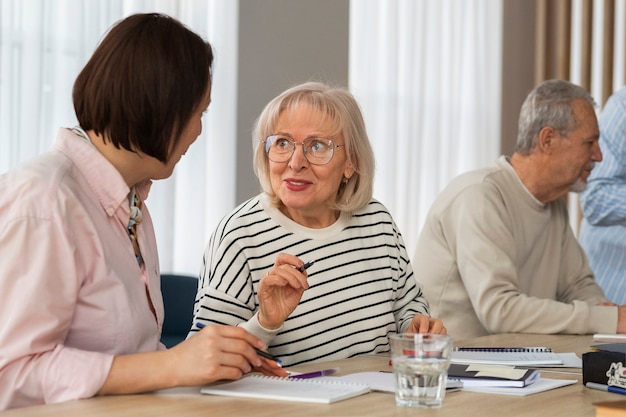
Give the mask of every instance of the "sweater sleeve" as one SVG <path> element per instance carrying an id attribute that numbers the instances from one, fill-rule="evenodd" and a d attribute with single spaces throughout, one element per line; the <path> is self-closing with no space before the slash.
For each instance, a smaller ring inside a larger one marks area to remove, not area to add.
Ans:
<path id="1" fill-rule="evenodd" d="M 0 270 L 0 317 L 4 318 L 0 331 L 0 409 L 40 403 L 52 403 L 90 397 L 96 394 L 108 375 L 113 359 L 111 354 L 84 351 L 63 346 L 72 323 L 80 283 L 75 277 L 79 276 L 72 261 L 74 248 L 58 225 L 46 219 L 19 219 L 7 223 L 0 233 L 0 251 L 3 255 L 3 266 Z"/>
<path id="2" fill-rule="evenodd" d="M 204 254 L 200 277 L 199 290 L 194 309 L 194 322 L 199 321 L 207 324 L 240 325 L 251 320 L 249 327 L 254 328 L 254 316 L 256 309 L 251 275 L 244 255 L 235 241 L 228 238 L 220 237 L 221 230 L 218 228 L 211 237 Z"/>
<path id="3" fill-rule="evenodd" d="M 425 297 L 422 291 L 422 285 L 416 280 L 403 238 L 396 224 L 388 212 L 391 229 L 390 238 L 392 239 L 388 246 L 390 250 L 389 256 L 396 264 L 394 281 L 396 282 L 396 296 L 394 304 L 394 314 L 399 331 L 403 332 L 410 324 L 413 318 L 417 314 L 430 315 L 428 302 Z"/>

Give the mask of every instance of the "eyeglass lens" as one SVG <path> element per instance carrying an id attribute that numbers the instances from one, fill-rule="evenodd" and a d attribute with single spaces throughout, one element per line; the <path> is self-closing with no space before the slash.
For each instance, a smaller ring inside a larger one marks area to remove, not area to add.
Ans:
<path id="1" fill-rule="evenodd" d="M 295 142 L 291 137 L 276 135 L 270 135 L 265 141 L 265 147 L 266 153 L 269 159 L 274 162 L 287 162 L 292 156 L 298 143 L 303 146 L 303 151 L 306 159 L 312 164 L 322 165 L 328 163 L 333 157 L 335 145 L 331 139 L 315 137 L 310 137 L 301 142 Z"/>

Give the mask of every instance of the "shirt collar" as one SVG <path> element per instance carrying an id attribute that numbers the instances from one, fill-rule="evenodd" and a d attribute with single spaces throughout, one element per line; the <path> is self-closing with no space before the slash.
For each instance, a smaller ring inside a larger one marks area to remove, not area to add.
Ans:
<path id="1" fill-rule="evenodd" d="M 121 207 L 125 207 L 124 212 L 130 213 L 128 201 L 129 188 L 121 174 L 96 148 L 71 130 L 66 128 L 60 128 L 55 145 L 56 149 L 63 153 L 72 161 L 95 195 L 104 210 L 110 217 Z M 136 185 L 136 189 L 142 200 L 146 200 L 153 181 L 147 180 Z"/>

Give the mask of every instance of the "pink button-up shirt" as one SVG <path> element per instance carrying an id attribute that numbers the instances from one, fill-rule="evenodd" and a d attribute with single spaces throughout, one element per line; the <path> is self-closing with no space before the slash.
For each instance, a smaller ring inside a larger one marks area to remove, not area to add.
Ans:
<path id="1" fill-rule="evenodd" d="M 160 289 L 157 249 L 151 218 L 144 204 L 142 223 L 136 228 L 144 265 L 138 266 L 126 228 L 130 214 L 128 197 L 129 188 L 120 174 L 94 147 L 68 129 L 60 129 L 54 149 L 0 177 L 0 409 L 42 403 L 50 403 L 94 396 L 106 379 L 115 355 L 164 349 L 159 340 L 163 319 L 163 304 Z M 137 192 L 145 200 L 150 186 L 150 181 L 137 185 Z M 152 314 L 148 297 L 157 315 Z"/>

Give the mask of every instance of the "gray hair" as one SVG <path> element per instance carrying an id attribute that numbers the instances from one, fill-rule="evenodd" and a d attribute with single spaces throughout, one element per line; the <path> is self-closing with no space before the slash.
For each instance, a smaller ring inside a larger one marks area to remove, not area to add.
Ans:
<path id="1" fill-rule="evenodd" d="M 596 104 L 588 92 L 579 86 L 567 81 L 554 79 L 545 81 L 533 89 L 522 105 L 519 118 L 518 135 L 515 152 L 528 156 L 536 146 L 538 136 L 542 128 L 549 126 L 554 128 L 562 135 L 567 137 L 570 132 L 576 129 L 576 122 L 572 107 L 574 101 L 580 99 L 587 101 L 595 108 Z"/>
<path id="2" fill-rule="evenodd" d="M 283 92 L 268 103 L 257 120 L 252 137 L 254 149 L 254 170 L 264 192 L 269 195 L 275 205 L 279 205 L 280 202 L 271 187 L 269 171 L 269 162 L 266 156 L 263 141 L 273 133 L 279 118 L 283 111 L 296 108 L 300 104 L 304 103 L 319 111 L 332 122 L 333 129 L 332 136 L 342 135 L 344 139 L 347 161 L 355 169 L 352 177 L 344 180 L 339 189 L 334 201 L 328 202 L 331 208 L 342 211 L 353 212 L 367 205 L 372 197 L 375 160 L 372 148 L 370 144 L 361 110 L 355 98 L 346 88 L 329 86 L 318 82 L 308 82 L 293 87 Z"/>

